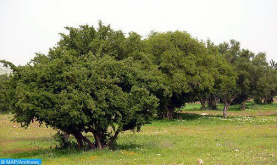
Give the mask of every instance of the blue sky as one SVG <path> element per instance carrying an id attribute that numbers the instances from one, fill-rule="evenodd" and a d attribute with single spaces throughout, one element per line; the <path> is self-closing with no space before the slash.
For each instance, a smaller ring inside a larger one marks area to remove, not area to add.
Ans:
<path id="1" fill-rule="evenodd" d="M 277 0 L 271 0 L 186 0 L 127 0 L 90 0 L 86 1 L 82 0 L 77 1 L 65 0 L 31 0 L 33 1 L 25 0 L 0 0 L 0 59 L 5 59 L 19 65 L 24 65 L 34 57 L 36 52 L 47 53 L 50 47 L 54 47 L 60 37 L 58 33 L 65 32 L 64 26 L 77 26 L 81 24 L 97 25 L 98 20 L 102 20 L 106 24 L 111 24 L 112 28 L 126 32 L 134 31 L 146 37 L 151 30 L 160 31 L 172 31 L 177 30 L 186 31 L 199 39 L 210 39 L 217 44 L 231 39 L 235 39 L 241 42 L 241 47 L 249 49 L 255 53 L 262 52 L 267 52 L 268 60 L 273 59 L 277 62 Z"/>

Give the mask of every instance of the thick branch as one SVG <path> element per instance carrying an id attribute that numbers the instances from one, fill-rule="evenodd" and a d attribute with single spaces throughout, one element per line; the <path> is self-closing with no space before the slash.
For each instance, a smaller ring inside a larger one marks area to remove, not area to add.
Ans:
<path id="1" fill-rule="evenodd" d="M 95 143 L 98 149 L 102 149 L 103 147 L 102 142 L 101 144 L 101 140 L 99 134 L 92 128 L 88 128 L 87 130 L 92 133 L 95 139 Z"/>
<path id="2" fill-rule="evenodd" d="M 80 136 L 76 133 L 73 133 L 73 134 L 77 141 L 78 145 L 78 149 L 81 149 L 83 146 L 83 142 L 81 138 L 82 137 L 78 137 Z"/>
<path id="3" fill-rule="evenodd" d="M 117 137 L 120 132 L 120 130 L 117 130 L 114 135 L 111 139 L 104 147 L 110 147 L 115 141 Z"/>
<path id="4" fill-rule="evenodd" d="M 235 94 L 233 98 L 231 99 L 230 100 L 228 104 L 231 105 L 231 104 L 235 98 L 236 98 L 238 94 Z"/>
<path id="5" fill-rule="evenodd" d="M 80 138 L 81 137 L 83 141 L 87 143 L 90 147 L 91 149 L 95 149 L 96 148 L 94 144 L 87 138 L 80 133 L 79 134 Z"/>
<path id="6" fill-rule="evenodd" d="M 101 141 L 101 140 L 98 134 L 94 132 L 93 134 L 95 139 L 95 142 L 99 150 L 100 148 L 100 151 L 103 147 Z"/>

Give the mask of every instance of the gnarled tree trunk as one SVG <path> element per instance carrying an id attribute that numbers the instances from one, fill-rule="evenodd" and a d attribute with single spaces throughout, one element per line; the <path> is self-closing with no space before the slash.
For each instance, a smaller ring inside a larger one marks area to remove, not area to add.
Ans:
<path id="1" fill-rule="evenodd" d="M 230 104 L 226 103 L 224 104 L 223 113 L 223 118 L 227 118 L 227 111 Z"/>
<path id="2" fill-rule="evenodd" d="M 80 138 L 78 134 L 74 132 L 73 135 L 77 141 L 78 145 L 78 149 L 80 150 L 83 146 L 83 142 L 81 138 L 81 136 Z"/>
<path id="3" fill-rule="evenodd" d="M 216 100 L 214 96 L 212 95 L 209 97 L 208 104 L 209 109 L 214 110 L 218 109 L 217 108 L 216 104 Z"/>
<path id="4" fill-rule="evenodd" d="M 273 103 L 273 97 L 267 97 L 264 99 L 264 103 L 267 104 Z"/>
<path id="5" fill-rule="evenodd" d="M 93 134 L 95 141 L 96 147 L 101 150 L 102 148 L 103 150 L 103 146 L 101 142 L 101 137 L 98 133 L 94 132 Z"/>
<path id="6" fill-rule="evenodd" d="M 247 102 L 245 101 L 243 101 L 241 104 L 241 108 L 239 109 L 244 110 L 246 109 L 245 103 Z"/>
<path id="7" fill-rule="evenodd" d="M 166 116 L 165 117 L 169 119 L 173 119 L 174 113 L 174 107 L 170 106 L 166 106 Z"/>
<path id="8" fill-rule="evenodd" d="M 226 98 L 224 100 L 223 117 L 223 118 L 227 118 L 227 112 L 228 108 L 236 97 L 238 95 L 236 94 L 232 97 L 234 98 L 228 99 L 229 98 L 227 94 Z"/>
<path id="9" fill-rule="evenodd" d="M 80 133 L 79 135 L 83 141 L 87 143 L 91 149 L 95 149 L 96 148 L 94 144 L 87 138 Z"/>
<path id="10" fill-rule="evenodd" d="M 204 97 L 198 96 L 198 100 L 200 101 L 201 105 L 201 109 L 204 110 L 206 109 L 206 99 Z"/>
<path id="11" fill-rule="evenodd" d="M 118 135 L 120 131 L 118 130 L 117 130 L 114 135 L 110 140 L 104 147 L 109 147 L 114 143 L 117 138 Z"/>
<path id="12" fill-rule="evenodd" d="M 91 128 L 87 130 L 92 133 L 94 137 L 95 141 L 95 146 L 96 144 L 95 148 L 97 148 L 101 150 L 101 149 L 109 147 L 115 142 L 121 130 L 118 129 L 117 132 L 116 130 L 114 136 L 111 137 L 110 141 L 105 144 L 102 143 L 103 139 L 101 142 L 101 137 L 103 137 L 100 133 L 96 131 Z"/>
<path id="13" fill-rule="evenodd" d="M 201 109 L 204 110 L 206 109 L 206 101 L 202 100 L 200 100 L 201 105 Z"/>

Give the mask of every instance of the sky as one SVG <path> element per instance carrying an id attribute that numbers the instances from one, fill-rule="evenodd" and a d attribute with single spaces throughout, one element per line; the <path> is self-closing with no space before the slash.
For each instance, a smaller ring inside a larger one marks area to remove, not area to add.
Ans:
<path id="1" fill-rule="evenodd" d="M 151 30 L 160 32 L 180 30 L 189 32 L 192 36 L 201 40 L 205 40 L 209 38 L 216 44 L 234 39 L 240 41 L 242 48 L 249 49 L 255 53 L 262 52 L 266 52 L 268 61 L 271 59 L 277 61 L 277 0 L 80 0 L 76 1 L 68 0 L 0 0 L 0 59 L 4 59 L 12 62 L 17 65 L 24 65 L 34 57 L 36 52 L 47 54 L 49 49 L 54 46 L 59 41 L 60 37 L 59 33 L 67 32 L 64 27 L 69 26 L 78 27 L 79 25 L 86 24 L 97 27 L 98 21 L 102 20 L 104 24 L 110 24 L 113 29 L 122 31 L 127 34 L 131 31 L 137 32 L 145 37 L 149 34 Z"/>

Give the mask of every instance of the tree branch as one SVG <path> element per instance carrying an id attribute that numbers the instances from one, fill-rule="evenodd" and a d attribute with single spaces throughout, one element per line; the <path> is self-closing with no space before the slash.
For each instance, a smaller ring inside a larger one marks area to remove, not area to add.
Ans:
<path id="1" fill-rule="evenodd" d="M 111 139 L 104 147 L 110 147 L 115 141 L 117 137 L 120 132 L 120 130 L 117 130 L 114 135 Z"/>

